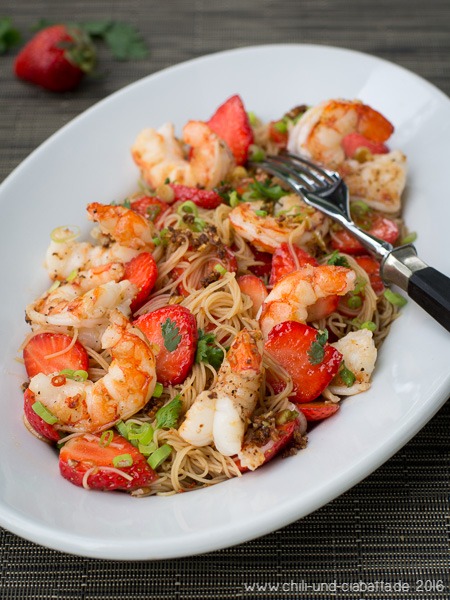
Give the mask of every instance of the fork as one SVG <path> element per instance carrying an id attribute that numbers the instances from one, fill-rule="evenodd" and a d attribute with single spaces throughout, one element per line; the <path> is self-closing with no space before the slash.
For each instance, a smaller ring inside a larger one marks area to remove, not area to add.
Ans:
<path id="1" fill-rule="evenodd" d="M 323 167 L 301 156 L 285 152 L 279 155 L 267 156 L 263 161 L 252 163 L 252 165 L 272 174 L 289 186 L 302 197 L 305 203 L 322 212 L 339 223 L 356 238 L 372 254 L 380 261 L 380 275 L 386 285 L 394 284 L 404 291 L 420 306 L 450 332 L 450 278 L 424 263 L 417 255 L 414 245 L 406 244 L 395 248 L 389 243 L 379 239 L 358 227 L 351 218 L 348 187 L 337 172 Z"/>

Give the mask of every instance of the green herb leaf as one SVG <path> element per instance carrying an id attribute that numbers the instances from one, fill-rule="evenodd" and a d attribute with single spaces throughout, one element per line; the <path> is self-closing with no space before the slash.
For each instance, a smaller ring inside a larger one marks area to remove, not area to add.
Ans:
<path id="1" fill-rule="evenodd" d="M 156 414 L 156 429 L 168 429 L 176 427 L 180 414 L 182 406 L 182 402 L 180 398 L 180 395 L 176 395 L 170 402 L 158 410 Z"/>
<path id="2" fill-rule="evenodd" d="M 265 183 L 255 180 L 250 186 L 254 193 L 254 197 L 260 197 L 267 198 L 271 200 L 278 200 L 282 197 L 286 195 L 286 192 L 282 189 L 280 185 L 271 185 L 270 180 L 266 180 Z"/>
<path id="3" fill-rule="evenodd" d="M 137 59 L 145 59 L 148 55 L 148 49 L 144 41 L 136 29 L 130 24 L 119 22 L 113 22 L 105 30 L 102 37 L 116 59 L 120 60 Z"/>
<path id="4" fill-rule="evenodd" d="M 20 42 L 21 38 L 21 34 L 17 29 L 12 26 L 11 18 L 0 18 L 0 55 L 6 53 L 8 49 L 16 45 Z"/>
<path id="5" fill-rule="evenodd" d="M 325 351 L 325 345 L 328 339 L 328 330 L 324 329 L 326 330 L 321 331 L 319 330 L 317 334 L 316 339 L 311 345 L 310 349 L 308 350 L 308 354 L 309 360 L 311 364 L 316 365 L 322 363 L 324 359 Z"/>
<path id="6" fill-rule="evenodd" d="M 335 249 L 329 256 L 327 260 L 327 264 L 329 265 L 338 266 L 349 268 L 349 264 L 346 257 L 341 254 L 336 250 Z"/>
<path id="7" fill-rule="evenodd" d="M 198 329 L 198 341 L 196 355 L 196 363 L 204 362 L 211 365 L 217 370 L 220 368 L 224 358 L 224 354 L 221 348 L 218 347 L 215 343 L 215 335 L 211 333 L 205 333 L 202 329 Z"/>
<path id="8" fill-rule="evenodd" d="M 179 329 L 175 321 L 173 321 L 168 317 L 165 322 L 161 324 L 162 336 L 163 334 L 165 348 L 170 352 L 175 351 L 181 341 L 181 335 L 179 335 Z"/>

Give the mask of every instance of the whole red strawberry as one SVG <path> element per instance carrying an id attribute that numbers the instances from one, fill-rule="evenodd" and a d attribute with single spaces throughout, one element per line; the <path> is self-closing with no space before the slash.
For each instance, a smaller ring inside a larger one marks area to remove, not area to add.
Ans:
<path id="1" fill-rule="evenodd" d="M 61 25 L 54 25 L 41 30 L 27 43 L 18 55 L 15 61 L 14 68 L 15 74 L 20 78 L 54 92 L 62 92 L 74 89 L 80 82 L 86 73 L 92 70 L 95 62 L 95 50 L 88 36 L 78 28 Z"/>

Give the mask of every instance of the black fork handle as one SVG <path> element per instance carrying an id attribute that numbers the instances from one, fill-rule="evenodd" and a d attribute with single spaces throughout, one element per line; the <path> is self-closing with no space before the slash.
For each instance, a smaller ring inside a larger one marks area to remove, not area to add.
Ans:
<path id="1" fill-rule="evenodd" d="M 446 276 L 432 267 L 428 266 L 417 271 L 413 272 L 408 282 L 408 295 L 420 306 L 438 322 L 450 332 L 450 278 Z"/>
<path id="2" fill-rule="evenodd" d="M 417 256 L 416 250 L 411 244 L 392 249 L 381 263 L 380 274 L 386 283 L 394 283 L 407 292 L 410 297 L 448 331 L 450 331 L 450 278 L 422 261 Z"/>

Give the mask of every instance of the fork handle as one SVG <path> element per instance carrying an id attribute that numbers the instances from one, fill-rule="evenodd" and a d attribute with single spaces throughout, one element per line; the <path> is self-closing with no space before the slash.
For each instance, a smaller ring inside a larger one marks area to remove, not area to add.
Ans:
<path id="1" fill-rule="evenodd" d="M 380 273 L 385 283 L 393 283 L 408 293 L 411 298 L 446 329 L 450 332 L 450 278 L 428 265 L 418 258 L 415 248 L 411 243 L 394 249 L 384 259 L 381 264 Z"/>
<path id="2" fill-rule="evenodd" d="M 408 295 L 420 306 L 449 331 L 450 331 L 450 278 L 441 273 L 432 267 L 428 266 L 412 273 L 408 283 Z"/>

